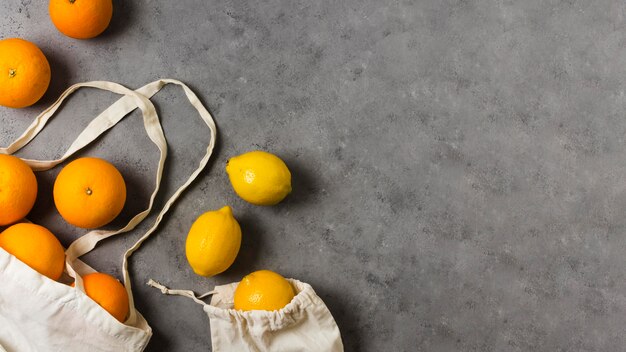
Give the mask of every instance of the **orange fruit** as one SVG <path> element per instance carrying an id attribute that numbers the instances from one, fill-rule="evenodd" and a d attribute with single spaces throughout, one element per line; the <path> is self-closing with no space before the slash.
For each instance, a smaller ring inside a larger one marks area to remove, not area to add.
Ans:
<path id="1" fill-rule="evenodd" d="M 250 310 L 263 310 L 270 311 L 282 309 L 292 300 L 295 295 L 293 288 L 289 282 L 282 276 L 274 272 L 267 270 L 261 270 L 252 273 L 244 277 L 235 290 L 234 299 L 234 308 L 237 310 L 249 311 Z"/>
<path id="2" fill-rule="evenodd" d="M 0 154 L 0 226 L 11 224 L 23 219 L 31 210 L 36 200 L 38 190 L 38 186 L 36 178 L 31 168 L 19 158 L 8 155 Z"/>
<path id="3" fill-rule="evenodd" d="M 49 85 L 51 77 L 51 72 L 49 64 L 43 52 L 34 44 L 28 41 L 17 38 L 6 39 L 0 40 L 0 105 L 12 108 L 23 108 L 34 104 L 43 96 Z"/>
<path id="4" fill-rule="evenodd" d="M 20 223 L 12 226 L 0 233 L 0 247 L 27 265 L 41 274 L 55 281 L 59 279 L 63 272 L 65 261 L 65 254 L 64 249 L 58 239 L 48 230 L 41 226 L 29 223 Z"/>
<path id="5" fill-rule="evenodd" d="M 96 228 L 106 225 L 118 216 L 123 209 L 126 199 L 126 185 L 120 172 L 110 163 L 102 159 L 89 157 L 77 159 L 65 166 L 56 178 L 53 190 L 53 196 L 56 207 L 63 218 L 72 225 L 83 228 Z"/>
<path id="6" fill-rule="evenodd" d="M 85 293 L 93 300 L 120 322 L 124 322 L 129 313 L 129 299 L 125 287 L 116 279 L 108 274 L 100 273 L 93 273 L 82 276 Z M 74 282 L 70 285 L 74 288 Z"/>
<path id="7" fill-rule="evenodd" d="M 112 0 L 50 0 L 49 5 L 49 11 L 52 22 L 59 31 L 65 35 L 77 39 L 88 39 L 96 37 L 103 32 L 108 27 L 112 17 L 113 11 L 113 7 Z"/>

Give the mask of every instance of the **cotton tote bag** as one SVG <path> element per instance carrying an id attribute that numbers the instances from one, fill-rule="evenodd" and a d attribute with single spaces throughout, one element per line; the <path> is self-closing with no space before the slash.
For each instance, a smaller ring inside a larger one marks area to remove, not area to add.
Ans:
<path id="1" fill-rule="evenodd" d="M 66 250 L 66 271 L 75 281 L 75 288 L 52 280 L 36 272 L 0 248 L 0 352 L 76 351 L 103 352 L 143 351 L 152 335 L 152 330 L 146 321 L 135 308 L 128 268 L 128 259 L 156 229 L 165 214 L 181 194 L 205 167 L 212 153 L 216 138 L 216 127 L 212 117 L 193 92 L 183 82 L 163 78 L 134 91 L 115 83 L 102 81 L 77 84 L 66 90 L 55 103 L 38 116 L 22 135 L 6 148 L 0 148 L 1 154 L 13 154 L 30 142 L 40 132 L 66 99 L 79 88 L 88 87 L 114 92 L 124 96 L 98 116 L 85 128 L 59 160 L 39 160 L 23 159 L 36 171 L 48 170 L 61 163 L 92 142 L 137 108 L 141 109 L 145 129 L 151 141 L 157 146 L 160 155 L 155 180 L 155 186 L 148 207 L 137 215 L 124 227 L 116 231 L 94 230 L 75 240 Z M 85 295 L 81 276 L 95 271 L 78 258 L 94 249 L 99 241 L 132 230 L 148 216 L 152 209 L 161 181 L 167 153 L 167 143 L 155 107 L 149 99 L 168 83 L 182 87 L 186 96 L 210 131 L 210 138 L 205 154 L 200 161 L 198 167 L 168 200 L 151 227 L 124 255 L 122 266 L 124 282 L 130 301 L 130 313 L 126 323 L 121 323 Z"/>
<path id="2" fill-rule="evenodd" d="M 343 346 L 340 333 L 335 321 L 327 307 L 310 285 L 293 279 L 288 279 L 296 291 L 296 295 L 292 301 L 282 309 L 275 311 L 238 311 L 233 309 L 234 303 L 234 294 L 238 283 L 216 286 L 214 290 L 198 297 L 192 291 L 184 290 L 172 290 L 153 280 L 147 282 L 151 286 L 160 289 L 163 294 L 176 295 L 189 297 L 202 306 L 204 311 L 209 316 L 213 352 L 242 351 L 265 352 L 343 352 Z M 212 294 L 210 304 L 204 303 L 201 299 Z"/>

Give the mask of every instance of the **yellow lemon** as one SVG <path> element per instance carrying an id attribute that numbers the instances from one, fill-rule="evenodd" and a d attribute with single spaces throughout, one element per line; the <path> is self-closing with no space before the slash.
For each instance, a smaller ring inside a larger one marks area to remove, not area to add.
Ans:
<path id="1" fill-rule="evenodd" d="M 295 295 L 293 288 L 289 282 L 282 276 L 274 272 L 267 270 L 261 270 L 252 273 L 244 277 L 237 287 L 234 296 L 234 308 L 237 310 L 249 311 L 250 310 L 263 310 L 270 311 L 282 309 L 292 300 Z"/>
<path id="2" fill-rule="evenodd" d="M 239 251 L 241 243 L 241 230 L 239 225 L 233 215 L 230 207 L 226 206 L 219 210 L 206 212 L 197 219 L 193 224 L 188 234 L 186 242 L 186 254 L 188 262 L 196 274 L 207 277 L 213 276 L 223 272 L 231 266 L 235 259 Z"/>
<path id="3" fill-rule="evenodd" d="M 226 171 L 228 174 L 233 188 L 240 197 L 250 203 L 257 205 L 274 205 L 280 202 L 292 191 L 291 182 L 291 174 L 285 163 L 278 157 L 270 153 L 259 151 L 253 151 L 231 158 L 226 165 Z"/>

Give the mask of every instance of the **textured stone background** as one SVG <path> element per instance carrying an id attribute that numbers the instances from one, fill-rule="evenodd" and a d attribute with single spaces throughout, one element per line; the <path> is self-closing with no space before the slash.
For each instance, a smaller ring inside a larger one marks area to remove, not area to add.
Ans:
<path id="1" fill-rule="evenodd" d="M 250 271 L 267 268 L 311 283 L 336 317 L 347 351 L 620 351 L 626 343 L 626 216 L 625 98 L 626 64 L 626 7 L 620 1 L 466 0 L 399 1 L 383 0 L 309 1 L 289 0 L 235 1 L 115 1 L 115 18 L 105 35 L 87 42 L 62 37 L 49 22 L 46 1 L 3 0 L 0 6 L 0 37 L 23 37 L 37 43 L 49 57 L 53 71 L 52 87 L 42 102 L 23 111 L 0 109 L 0 143 L 6 145 L 69 84 L 89 80 L 112 80 L 134 88 L 161 77 L 175 77 L 190 84 L 210 108 L 220 128 L 219 145 L 209 167 L 178 204 L 158 232 L 131 261 L 139 308 L 156 331 L 148 351 L 205 351 L 210 349 L 209 323 L 200 306 L 185 298 L 166 297 L 142 284 L 151 277 L 173 287 L 207 291 L 215 285 L 235 281 Z M 214 279 L 195 277 L 184 258 L 185 233 L 199 213 L 231 204 L 244 230 L 243 248 L 233 268 Z M 228 157 L 260 147 L 282 156 L 294 172 L 294 193 L 284 204 L 269 208 L 251 206 L 234 196 L 223 168 Z M 130 200 L 117 226 L 147 205 L 157 153 L 143 133 L 139 114 L 134 114 L 83 153 L 113 160 L 128 180 Z M 171 148 L 165 187 L 170 193 L 195 167 L 209 134 L 176 88 L 167 88 L 155 98 Z M 90 119 L 116 98 L 111 95 L 84 89 L 71 100 L 40 137 L 19 155 L 58 157 Z M 64 224 L 55 211 L 49 192 L 58 169 L 38 175 L 42 193 L 31 218 L 52 228 L 66 245 L 83 232 Z M 99 270 L 119 275 L 122 252 L 150 225 L 148 220 L 137 232 L 105 243 L 85 259 Z"/>

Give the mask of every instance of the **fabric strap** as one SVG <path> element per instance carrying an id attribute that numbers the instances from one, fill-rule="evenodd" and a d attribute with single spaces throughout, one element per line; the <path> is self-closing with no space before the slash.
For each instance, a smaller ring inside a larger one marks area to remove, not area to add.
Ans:
<path id="1" fill-rule="evenodd" d="M 162 294 L 169 295 L 174 295 L 186 297 L 193 299 L 197 303 L 204 306 L 208 305 L 202 299 L 214 294 L 218 291 L 210 291 L 205 293 L 201 295 L 196 295 L 193 291 L 187 290 L 170 289 L 163 285 L 151 279 L 148 280 L 147 285 L 160 290 Z"/>
<path id="2" fill-rule="evenodd" d="M 93 250 L 98 242 L 106 238 L 131 231 L 148 216 L 152 209 L 161 184 L 164 165 L 167 155 L 167 143 L 155 107 L 149 99 L 169 83 L 182 87 L 187 98 L 210 130 L 210 140 L 205 154 L 200 161 L 198 167 L 167 201 L 153 224 L 139 240 L 125 252 L 123 260 L 123 275 L 130 302 L 130 314 L 126 324 L 134 325 L 137 319 L 128 267 L 128 259 L 156 229 L 169 209 L 184 191 L 206 166 L 212 154 L 217 136 L 217 128 L 211 115 L 191 89 L 180 81 L 171 79 L 161 79 L 148 84 L 135 91 L 113 82 L 98 81 L 75 84 L 66 90 L 55 103 L 41 113 L 25 131 L 25 132 L 6 148 L 0 148 L 0 154 L 12 154 L 20 150 L 37 136 L 68 97 L 77 90 L 84 87 L 96 88 L 123 95 L 122 97 L 90 122 L 70 146 L 61 158 L 53 160 L 22 159 L 36 171 L 44 171 L 50 169 L 63 162 L 92 142 L 139 107 L 143 115 L 144 127 L 151 141 L 156 145 L 160 152 L 155 181 L 155 186 L 147 208 L 132 218 L 126 226 L 117 230 L 93 230 L 74 241 L 66 251 L 66 266 L 68 274 L 75 278 L 75 288 L 85 291 L 79 273 L 90 272 L 94 270 L 76 258 Z"/>

